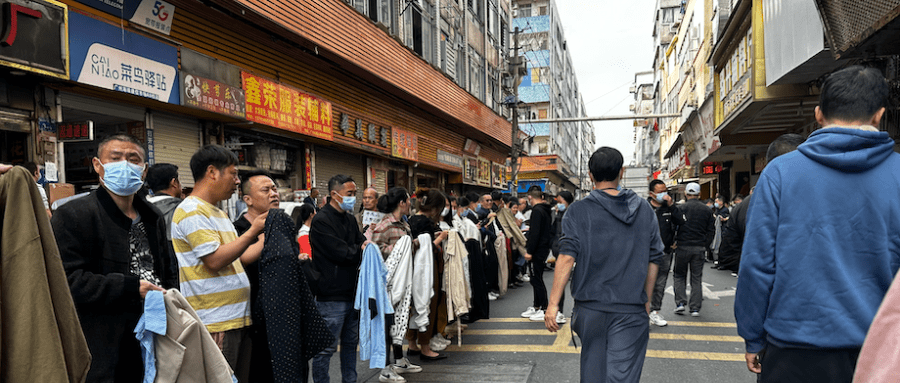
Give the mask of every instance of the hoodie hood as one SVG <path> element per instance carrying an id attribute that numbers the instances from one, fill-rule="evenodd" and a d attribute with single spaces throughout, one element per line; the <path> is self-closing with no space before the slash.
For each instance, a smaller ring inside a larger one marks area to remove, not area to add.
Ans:
<path id="1" fill-rule="evenodd" d="M 870 169 L 878 165 L 888 158 L 893 152 L 894 142 L 886 132 L 877 132 L 848 128 L 823 128 L 812 133 L 805 142 L 798 147 L 798 151 L 807 157 L 823 165 L 843 171 L 858 172 Z"/>
<path id="2" fill-rule="evenodd" d="M 629 189 L 622 189 L 616 197 L 599 190 L 593 190 L 586 199 L 587 200 L 598 204 L 612 215 L 624 223 L 629 225 L 633 223 L 637 216 L 637 212 L 639 208 L 644 202 L 636 193 Z"/>

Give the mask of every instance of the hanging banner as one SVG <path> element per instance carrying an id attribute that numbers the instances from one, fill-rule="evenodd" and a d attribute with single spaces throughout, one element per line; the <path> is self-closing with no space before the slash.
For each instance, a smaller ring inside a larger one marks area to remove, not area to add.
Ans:
<path id="1" fill-rule="evenodd" d="M 218 82 L 185 72 L 183 72 L 184 80 L 182 84 L 182 104 L 188 106 L 238 118 L 245 118 L 246 112 L 245 98 L 243 89 Z"/>
<path id="2" fill-rule="evenodd" d="M 69 12 L 70 26 L 69 40 L 72 78 L 77 82 L 175 104 L 180 104 L 179 91 L 172 91 L 177 87 L 178 71 L 178 52 L 176 47 L 157 41 L 76 12 Z"/>
<path id="3" fill-rule="evenodd" d="M 247 120 L 312 137 L 333 141 L 332 104 L 288 86 L 277 83 L 245 72 L 241 72 L 245 94 L 246 116 Z"/>
<path id="4" fill-rule="evenodd" d="M 397 128 L 392 128 L 392 156 L 414 161 L 418 161 L 418 138 L 416 134 Z"/>

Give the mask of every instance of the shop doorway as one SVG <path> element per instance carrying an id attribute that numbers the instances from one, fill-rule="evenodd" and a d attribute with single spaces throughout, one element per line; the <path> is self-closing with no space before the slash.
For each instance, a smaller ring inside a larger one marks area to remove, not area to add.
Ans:
<path id="1" fill-rule="evenodd" d="M 142 117 L 136 115 L 132 118 L 111 116 L 63 107 L 63 122 L 74 122 L 93 121 L 94 137 L 93 141 L 75 142 L 67 142 L 64 146 L 64 150 L 66 182 L 74 185 L 76 194 L 95 188 L 99 183 L 99 178 L 92 165 L 92 159 L 98 155 L 97 146 L 102 140 L 112 135 L 129 133 L 129 126 L 143 126 L 144 122 Z M 144 150 L 147 151 L 146 142 L 144 142 Z"/>
<path id="2" fill-rule="evenodd" d="M 20 165 L 28 161 L 28 141 L 29 135 L 28 133 L 0 130 L 0 158 L 0 163 Z"/>

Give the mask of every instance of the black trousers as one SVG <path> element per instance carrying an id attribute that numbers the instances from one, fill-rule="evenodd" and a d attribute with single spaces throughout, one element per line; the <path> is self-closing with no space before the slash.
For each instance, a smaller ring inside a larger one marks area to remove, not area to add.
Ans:
<path id="1" fill-rule="evenodd" d="M 852 381 L 860 349 L 809 349 L 781 348 L 768 343 L 760 359 L 762 370 L 759 381 L 765 383 L 826 383 L 830 382 L 839 383 Z"/>
<path id="2" fill-rule="evenodd" d="M 543 279 L 543 274 L 546 267 L 546 257 L 533 256 L 531 262 L 531 273 L 529 276 L 534 295 L 533 306 L 542 310 L 546 310 L 548 306 L 548 294 L 546 286 Z"/>

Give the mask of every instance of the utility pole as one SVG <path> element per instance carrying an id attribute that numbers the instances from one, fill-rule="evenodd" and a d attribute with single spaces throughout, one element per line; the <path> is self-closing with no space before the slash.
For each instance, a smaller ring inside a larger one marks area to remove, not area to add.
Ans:
<path id="1" fill-rule="evenodd" d="M 520 72 L 522 65 L 522 61 L 519 55 L 519 26 L 514 29 L 514 54 L 513 59 L 510 65 L 513 76 L 513 99 L 512 108 L 513 116 L 512 114 L 511 151 L 511 175 L 510 179 L 513 185 L 511 192 L 513 197 L 518 197 L 517 190 L 517 175 L 518 171 L 519 145 L 518 140 L 519 124 L 518 120 L 519 104 L 518 89 L 520 81 Z"/>

